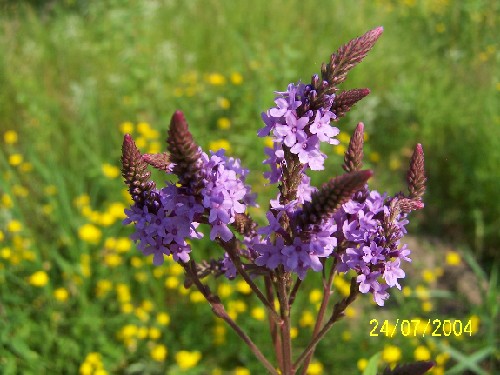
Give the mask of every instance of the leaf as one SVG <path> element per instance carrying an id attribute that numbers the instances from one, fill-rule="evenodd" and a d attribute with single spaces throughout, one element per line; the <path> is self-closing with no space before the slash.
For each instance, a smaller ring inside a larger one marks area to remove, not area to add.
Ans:
<path id="1" fill-rule="evenodd" d="M 379 352 L 378 352 L 370 358 L 366 367 L 363 372 L 363 375 L 376 375 L 377 373 L 377 367 L 380 357 L 381 353 Z"/>

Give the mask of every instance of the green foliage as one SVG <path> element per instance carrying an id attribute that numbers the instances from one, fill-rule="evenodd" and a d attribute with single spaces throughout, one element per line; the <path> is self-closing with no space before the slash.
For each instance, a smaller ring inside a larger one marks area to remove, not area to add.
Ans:
<path id="1" fill-rule="evenodd" d="M 495 1 L 395 1 L 325 2 L 320 10 L 314 2 L 288 1 L 286 10 L 282 1 L 74 1 L 39 1 L 2 4 L 0 15 L 0 133 L 3 137 L 0 155 L 0 364 L 3 374 L 93 373 L 102 367 L 110 373 L 143 374 L 204 374 L 217 367 L 230 371 L 240 366 L 260 374 L 262 370 L 236 336 L 216 322 L 207 305 L 197 301 L 197 293 L 183 291 L 178 267 L 170 263 L 155 269 L 149 259 L 143 259 L 127 238 L 131 228 L 122 228 L 125 189 L 117 172 L 123 132 L 132 132 L 143 152 L 163 151 L 169 119 L 176 108 L 184 111 L 196 140 L 205 148 L 230 145 L 229 153 L 240 158 L 252 171 L 249 180 L 261 197 L 262 209 L 251 213 L 258 221 L 263 219 L 266 200 L 277 193 L 261 177 L 264 144 L 254 136 L 261 124 L 259 114 L 272 105 L 273 90 L 284 89 L 290 81 L 307 80 L 337 46 L 371 28 L 384 24 L 386 32 L 361 69 L 350 72 L 349 88 L 368 86 L 373 92 L 340 125 L 344 148 L 357 121 L 364 121 L 368 135 L 365 164 L 377 170 L 374 182 L 380 189 L 398 190 L 401 185 L 386 185 L 397 175 L 403 177 L 409 158 L 408 152 L 417 141 L 424 145 L 429 176 L 429 189 L 421 223 L 427 233 L 461 233 L 478 249 L 497 249 L 500 203 L 493 198 L 499 189 L 500 139 L 495 99 L 499 88 L 492 72 L 496 62 Z M 461 296 L 458 292 L 434 293 L 426 297 L 395 294 L 387 309 L 375 309 L 364 300 L 353 314 L 339 323 L 316 351 L 316 373 L 357 372 L 357 361 L 382 351 L 381 359 L 387 364 L 396 345 L 404 362 L 416 361 L 415 348 L 427 347 L 432 358 L 442 358 L 441 369 L 448 363 L 494 370 L 489 349 L 495 345 L 495 317 L 498 313 L 497 274 L 494 267 L 489 280 L 478 265 L 471 262 L 479 285 L 490 285 L 482 307 L 465 300 L 456 318 L 464 321 L 475 314 L 482 323 L 475 336 L 453 339 L 453 352 L 426 338 L 370 338 L 370 319 L 448 319 L 451 313 L 439 307 Z M 258 345 L 270 345 L 257 309 L 251 318 L 245 315 L 258 306 L 239 285 L 232 285 L 224 299 Z M 308 277 L 304 292 L 296 302 L 305 308 L 299 320 L 297 345 L 304 348 L 310 333 L 310 320 L 316 310 L 308 304 L 317 279 Z M 199 368 L 182 369 L 176 354 L 183 350 L 202 352 Z M 325 179 L 340 173 L 342 149 L 330 148 Z M 201 253 L 214 252 L 214 245 L 204 239 L 193 247 Z M 440 272 L 418 258 L 414 269 Z M 406 280 L 416 284 L 422 279 L 417 272 Z M 433 302 L 433 310 L 426 312 L 422 305 Z M 166 177 L 154 174 L 159 184 Z"/>

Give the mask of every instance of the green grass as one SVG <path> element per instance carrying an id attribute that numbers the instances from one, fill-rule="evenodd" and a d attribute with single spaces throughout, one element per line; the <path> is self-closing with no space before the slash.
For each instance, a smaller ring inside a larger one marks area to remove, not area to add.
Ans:
<path id="1" fill-rule="evenodd" d="M 260 113 L 272 105 L 274 90 L 283 90 L 289 82 L 307 81 L 338 46 L 374 27 L 383 25 L 386 31 L 366 60 L 351 72 L 345 88 L 368 87 L 373 91 L 338 127 L 350 134 L 358 121 L 364 121 L 369 137 L 366 145 L 367 165 L 377 172 L 372 186 L 392 192 L 402 189 L 409 151 L 417 141 L 424 145 L 429 182 L 425 209 L 419 219 L 419 227 L 424 234 L 452 236 L 457 242 L 467 242 L 480 255 L 491 260 L 498 249 L 500 205 L 494 198 L 500 186 L 500 134 L 496 104 L 499 88 L 493 71 L 499 55 L 496 44 L 498 4 L 494 1 L 391 1 L 327 2 L 321 5 L 298 1 L 255 1 L 204 1 L 81 1 L 49 2 L 36 8 L 14 2 L 0 7 L 0 132 L 17 131 L 18 143 L 2 143 L 0 189 L 0 327 L 0 367 L 4 373 L 76 373 L 89 353 L 99 352 L 108 373 L 204 373 L 218 366 L 230 372 L 240 365 L 260 374 L 261 368 L 229 331 L 223 344 L 215 345 L 213 332 L 200 327 L 216 325 L 208 306 L 190 303 L 178 287 L 164 288 L 165 277 L 179 277 L 170 264 L 156 272 L 148 260 L 139 265 L 137 250 L 118 251 L 108 239 L 127 237 L 131 229 L 120 226 L 120 217 L 107 211 L 111 204 L 126 204 L 120 179 L 104 176 L 103 163 L 118 166 L 122 138 L 121 123 L 133 122 L 135 138 L 144 139 L 143 151 L 163 143 L 173 110 L 183 109 L 197 141 L 207 150 L 211 142 L 226 139 L 231 146 L 230 152 L 253 171 L 249 179 L 261 196 L 261 206 L 277 192 L 264 186 L 261 176 L 264 144 L 254 136 L 261 126 Z M 335 370 L 356 373 L 356 360 L 370 357 L 389 344 L 400 346 L 405 361 L 410 361 L 418 344 L 429 348 L 433 357 L 446 351 L 441 340 L 367 339 L 370 318 L 386 313 L 389 319 L 418 317 L 449 319 L 438 307 L 456 295 L 432 296 L 433 311 L 422 311 L 422 299 L 393 296 L 387 309 L 360 309 L 356 318 L 344 320 L 320 346 L 316 355 L 327 375 Z M 499 299 L 490 297 L 480 307 L 467 304 L 458 317 L 464 320 L 475 313 L 483 323 L 477 335 L 452 344 L 466 356 L 494 346 L 495 337 L 490 336 Z M 179 350 L 200 350 L 203 357 L 197 370 L 180 371 L 174 357 Z M 161 329 L 161 338 L 142 337 L 144 330 L 127 341 L 117 335 L 126 325 Z M 332 148 L 326 170 L 312 178 L 318 184 L 339 173 L 340 158 Z M 260 334 L 261 321 L 238 315 L 259 343 L 267 346 L 267 336 Z M 82 239 L 78 232 L 86 223 L 93 223 L 102 235 L 94 241 Z M 29 277 L 40 269 L 46 272 L 50 281 L 40 288 L 29 284 Z M 151 351 L 160 343 L 169 350 L 165 364 L 151 358 Z M 248 312 L 257 302 L 234 290 L 228 299 L 246 302 Z M 131 302 L 117 295 L 120 283 L 131 287 Z M 170 313 L 171 323 L 166 327 L 155 320 L 158 312 Z M 225 116 L 231 121 L 231 130 L 219 130 L 216 120 Z M 468 361 L 457 355 L 440 366 L 449 368 Z M 210 73 L 226 77 L 223 85 L 209 84 Z M 58 287 L 70 293 L 64 302 L 53 296 Z M 307 325 L 301 329 L 297 346 L 306 345 Z M 491 352 L 477 365 L 492 370 Z M 139 131 L 137 124 L 142 122 L 161 132 Z M 408 283 L 413 287 L 423 281 L 417 271 Z M 214 251 L 208 242 L 200 241 L 200 252 Z M 113 287 L 105 293 L 97 293 L 106 279 Z M 242 84 L 230 82 L 232 73 L 242 74 Z M 348 344 L 339 339 L 343 331 L 351 332 Z M 220 97 L 229 99 L 229 109 L 217 104 Z M 305 295 L 299 306 L 312 311 Z M 20 232 L 12 229 L 12 219 L 22 224 Z M 416 261 L 415 269 L 428 269 L 430 265 Z M 17 166 L 11 155 L 21 155 L 24 161 Z M 76 197 L 88 197 L 88 202 L 75 204 Z M 488 276 L 482 275 L 477 283 L 488 282 Z M 264 211 L 253 213 L 260 221 Z M 319 286 L 310 281 L 306 290 Z"/>

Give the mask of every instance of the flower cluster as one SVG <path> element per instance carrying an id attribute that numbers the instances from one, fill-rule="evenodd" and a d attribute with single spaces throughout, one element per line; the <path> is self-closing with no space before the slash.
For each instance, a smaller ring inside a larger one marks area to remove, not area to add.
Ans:
<path id="1" fill-rule="evenodd" d="M 255 205 L 255 198 L 250 192 L 249 186 L 244 184 L 248 170 L 242 168 L 238 159 L 225 157 L 224 150 L 220 150 L 209 156 L 201 151 L 197 166 L 200 170 L 198 175 L 202 177 L 202 189 L 200 194 L 194 194 L 190 188 L 169 183 L 163 189 L 159 190 L 148 184 L 149 190 L 145 191 L 137 190 L 132 193 L 147 198 L 135 199 L 136 203 L 129 209 L 125 211 L 127 218 L 122 222 L 126 224 L 135 223 L 135 231 L 131 238 L 138 243 L 138 248 L 145 255 L 153 254 L 153 262 L 156 266 L 164 262 L 164 255 L 168 256 L 172 255 L 175 261 L 188 262 L 191 248 L 186 239 L 198 239 L 204 235 L 196 230 L 199 224 L 200 218 L 206 211 L 211 228 L 210 237 L 212 241 L 219 237 L 227 243 L 234 235 L 227 226 L 235 222 L 236 215 L 245 213 L 247 205 Z M 158 164 L 158 158 L 148 157 L 142 158 L 162 170 L 168 172 L 174 169 L 170 162 L 165 160 L 166 165 Z M 129 138 L 124 144 L 124 156 L 136 149 L 135 145 Z"/>
<path id="2" fill-rule="evenodd" d="M 376 191 L 366 191 L 359 192 L 334 215 L 339 228 L 339 241 L 343 241 L 345 251 L 340 255 L 339 272 L 346 272 L 353 269 L 358 275 L 357 280 L 360 292 L 364 293 L 371 292 L 376 303 L 382 306 L 389 296 L 387 289 L 394 286 L 401 289 L 397 279 L 405 277 L 404 271 L 400 268 L 401 260 L 412 262 L 409 257 L 410 251 L 405 244 L 401 246 L 400 240 L 406 232 L 405 226 L 408 222 L 406 214 L 402 212 L 397 214 L 392 226 L 388 226 L 391 215 L 391 207 L 387 202 L 391 200 Z M 379 282 L 382 278 L 384 283 Z"/>
<path id="3" fill-rule="evenodd" d="M 276 106 L 261 115 L 266 126 L 257 132 L 259 137 L 264 137 L 273 134 L 274 145 L 273 149 L 266 148 L 267 160 L 263 163 L 271 165 L 271 173 L 267 175 L 272 184 L 278 182 L 281 176 L 279 167 L 284 160 L 284 145 L 293 154 L 298 156 L 300 163 L 312 170 L 322 170 L 326 155 L 319 150 L 320 141 L 335 145 L 340 142 L 333 137 L 339 134 L 339 129 L 330 125 L 331 121 L 337 118 L 335 114 L 330 111 L 335 97 L 334 94 L 325 96 L 324 106 L 316 110 L 308 109 L 312 98 L 317 96 L 317 92 L 311 86 L 300 83 L 296 84 L 290 83 L 286 92 L 277 92 L 278 96 L 275 101 Z"/>
<path id="4" fill-rule="evenodd" d="M 168 256 L 172 255 L 175 261 L 188 262 L 191 246 L 186 242 L 186 238 L 201 238 L 203 234 L 195 230 L 199 224 L 194 221 L 195 215 L 203 212 L 204 208 L 195 201 L 194 197 L 182 194 L 174 184 L 168 184 L 164 189 L 152 192 L 157 198 L 157 205 L 153 207 L 146 205 L 135 204 L 129 209 L 125 211 L 127 218 L 122 222 L 126 224 L 135 223 L 135 231 L 130 238 L 138 243 L 138 249 L 145 255 L 153 254 L 153 264 L 160 265 L 164 260 L 164 255 Z"/>
<path id="5" fill-rule="evenodd" d="M 407 175 L 408 194 L 398 193 L 392 197 L 369 190 L 367 182 L 374 172 L 362 169 L 364 124 L 358 124 L 347 149 L 342 167 L 346 173 L 332 178 L 319 188 L 311 186 L 306 170 L 322 170 L 327 156 L 320 149 L 321 142 L 336 146 L 339 129 L 332 125 L 348 112 L 354 104 L 370 93 L 368 89 L 339 90 L 338 85 L 344 81 L 348 71 L 363 59 L 382 33 L 382 28 L 377 28 L 341 47 L 321 69 L 321 77 L 313 75 L 310 84 L 289 84 L 286 91 L 277 93 L 274 106 L 261 115 L 265 126 L 257 132 L 259 137 L 273 136 L 273 147 L 265 150 L 267 157 L 263 163 L 271 168 L 264 176 L 272 183 L 279 183 L 277 197 L 269 202 L 266 225 L 259 227 L 248 214 L 247 207 L 256 205 L 254 196 L 245 181 L 248 171 L 242 167 L 239 160 L 226 156 L 223 149 L 205 154 L 195 142 L 182 112 L 175 112 L 171 121 L 167 141 L 167 152 L 153 155 L 140 153 L 129 135 L 125 135 L 122 158 L 123 166 L 122 173 L 135 204 L 126 212 L 125 224 L 135 223 L 135 232 L 132 236 L 145 256 L 152 254 L 154 264 L 161 264 L 166 254 L 184 267 L 187 287 L 194 284 L 212 306 L 214 313 L 227 321 L 251 348 L 270 373 L 277 374 L 276 369 L 235 325 L 222 306 L 220 299 L 201 280 L 208 275 L 225 276 L 230 279 L 241 276 L 267 308 L 276 334 L 281 329 L 281 338 L 273 337 L 275 344 L 281 340 L 288 344 L 276 345 L 282 374 L 295 374 L 290 355 L 290 308 L 296 293 L 308 271 L 322 272 L 325 288 L 332 284 L 333 278 L 349 271 L 356 273 L 351 279 L 350 295 L 334 305 L 331 316 L 324 328 L 320 327 L 332 291 L 326 290 L 312 342 L 300 359 L 306 370 L 317 342 L 359 293 L 372 293 L 377 304 L 384 305 L 390 287 L 401 289 L 399 282 L 405 275 L 401 267 L 401 261 L 410 261 L 410 250 L 400 242 L 406 232 L 407 216 L 411 211 L 423 208 L 422 197 L 425 191 L 424 157 L 422 147 L 416 146 Z M 201 223 L 210 226 L 210 239 L 223 249 L 217 256 L 208 261 L 192 259 L 189 240 L 203 237 L 197 228 Z M 158 190 L 147 169 L 148 165 L 165 173 L 177 175 L 177 184 L 170 183 Z M 257 277 L 264 277 L 266 289 L 264 294 L 252 280 Z M 280 304 L 279 314 L 273 302 L 277 297 Z M 289 288 L 294 279 L 295 287 Z"/>
<path id="6" fill-rule="evenodd" d="M 251 194 L 250 187 L 244 183 L 248 170 L 242 168 L 239 159 L 229 158 L 224 155 L 225 151 L 223 149 L 213 153 L 209 159 L 203 152 L 203 157 L 204 163 L 203 167 L 205 179 L 204 180 L 204 187 L 201 193 L 203 200 L 203 205 L 209 212 L 208 220 L 211 226 L 210 239 L 213 240 L 218 236 L 223 240 L 227 242 L 234 236 L 228 226 L 235 222 L 236 214 L 244 214 L 247 205 L 255 205 L 255 196 Z"/>

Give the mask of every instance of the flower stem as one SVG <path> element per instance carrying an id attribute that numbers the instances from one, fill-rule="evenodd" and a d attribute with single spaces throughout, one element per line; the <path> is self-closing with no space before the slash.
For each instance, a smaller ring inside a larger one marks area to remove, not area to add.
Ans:
<path id="1" fill-rule="evenodd" d="M 219 297 L 211 292 L 208 286 L 203 284 L 196 274 L 196 263 L 192 260 L 187 263 L 181 263 L 187 273 L 192 279 L 197 288 L 204 296 L 211 306 L 213 311 L 216 316 L 224 320 L 247 345 L 257 358 L 272 375 L 279 375 L 279 374 L 271 363 L 267 359 L 251 339 L 237 324 L 227 313 Z"/>
<path id="2" fill-rule="evenodd" d="M 317 315 L 315 326 L 313 332 L 312 337 L 315 337 L 319 333 L 321 325 L 323 324 L 324 316 L 329 303 L 332 293 L 331 287 L 335 273 L 335 270 L 337 262 L 335 258 L 330 269 L 327 281 L 323 275 L 323 297 L 320 308 Z M 302 369 L 301 375 L 306 375 L 308 367 L 314 354 L 315 348 L 314 346 L 309 354 L 305 357 Z"/>
<path id="3" fill-rule="evenodd" d="M 281 343 L 281 338 L 278 330 L 278 326 L 275 320 L 268 315 L 268 318 L 270 330 L 270 334 L 272 339 L 276 357 L 279 367 L 279 368 L 283 368 L 283 357 Z M 274 301 L 274 297 L 273 286 L 270 275 L 264 277 L 267 299 L 270 301 Z M 273 308 L 274 310 L 274 303 Z"/>
<path id="4" fill-rule="evenodd" d="M 351 280 L 351 284 L 350 293 L 348 297 L 344 298 L 339 302 L 335 306 L 331 316 L 327 322 L 315 337 L 314 337 L 295 362 L 293 367 L 297 368 L 304 362 L 307 357 L 315 348 L 317 344 L 325 335 L 331 328 L 333 324 L 344 316 L 344 312 L 347 307 L 355 300 L 359 292 L 357 285 L 356 279 L 354 276 Z"/>
<path id="5" fill-rule="evenodd" d="M 287 275 L 281 270 L 278 278 L 277 287 L 278 297 L 280 304 L 280 314 L 284 324 L 281 324 L 281 338 L 283 361 L 283 375 L 292 375 L 296 372 L 292 366 L 292 349 L 290 331 L 290 307 L 287 288 L 287 284 L 289 275 Z"/>
<path id="6" fill-rule="evenodd" d="M 282 319 L 277 313 L 272 305 L 271 301 L 269 301 L 258 287 L 253 281 L 248 274 L 244 269 L 236 250 L 236 238 L 234 237 L 227 242 L 220 240 L 216 241 L 225 249 L 228 254 L 231 260 L 235 266 L 238 272 L 244 279 L 253 291 L 266 307 L 270 315 L 275 321 L 277 324 L 282 325 Z"/>

